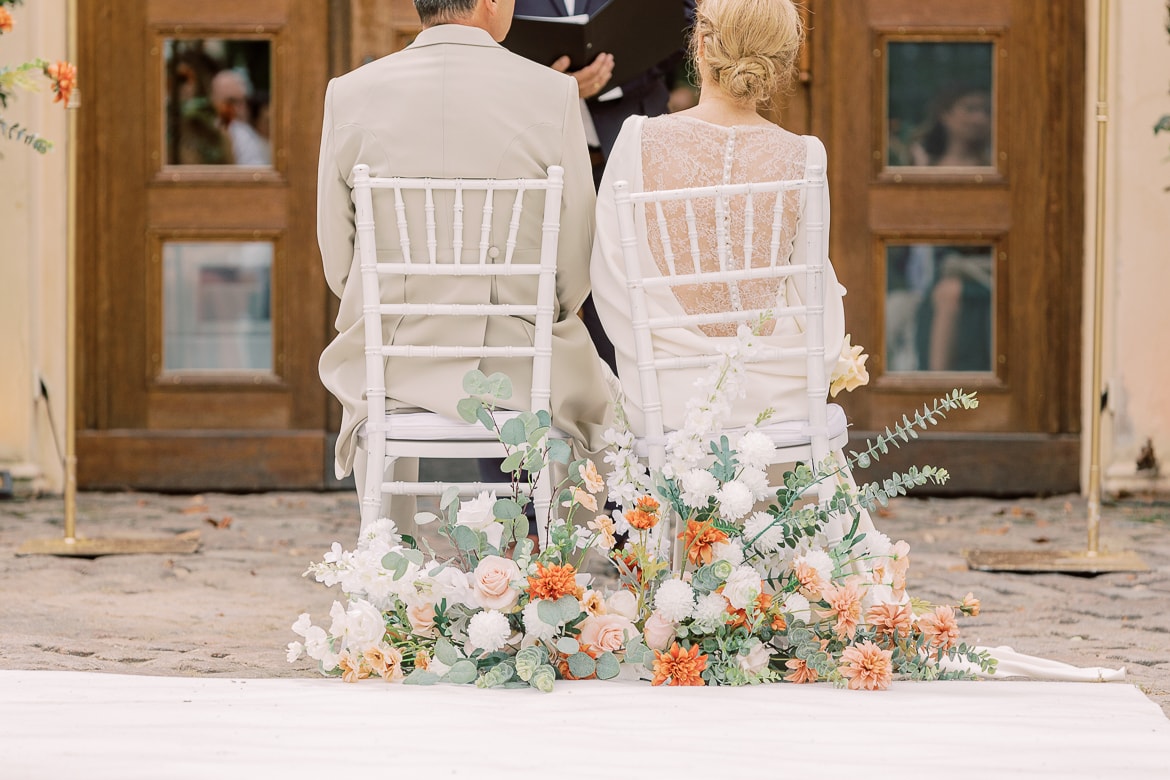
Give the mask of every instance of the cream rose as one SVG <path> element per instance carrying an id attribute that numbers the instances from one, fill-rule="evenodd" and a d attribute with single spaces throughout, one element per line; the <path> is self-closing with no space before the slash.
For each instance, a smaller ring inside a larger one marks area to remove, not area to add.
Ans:
<path id="1" fill-rule="evenodd" d="M 737 658 L 737 663 L 740 669 L 749 674 L 758 674 L 766 669 L 770 660 L 770 651 L 767 645 L 758 642 L 746 655 L 739 655 Z"/>
<path id="2" fill-rule="evenodd" d="M 620 615 L 612 614 L 590 616 L 581 622 L 579 641 L 599 650 L 614 652 L 624 647 L 627 637 L 633 637 L 637 635 L 637 630 L 630 620 Z"/>
<path id="3" fill-rule="evenodd" d="M 632 591 L 626 589 L 622 589 L 615 592 L 608 597 L 606 601 L 607 612 L 622 616 L 632 621 L 637 618 L 637 598 Z"/>
<path id="4" fill-rule="evenodd" d="M 477 596 L 483 609 L 510 610 L 519 600 L 520 592 L 512 587 L 512 582 L 520 579 L 521 574 L 517 565 L 513 560 L 499 556 L 490 555 L 483 558 L 474 571 L 471 583 L 472 589 Z"/>
<path id="5" fill-rule="evenodd" d="M 758 572 L 749 566 L 740 566 L 733 571 L 724 584 L 722 593 L 734 609 L 745 609 L 759 597 L 762 587 L 762 581 Z"/>
<path id="6" fill-rule="evenodd" d="M 661 651 L 666 649 L 675 637 L 677 624 L 667 619 L 660 613 L 655 610 L 645 622 L 643 630 L 643 636 L 645 644 L 652 649 Z"/>

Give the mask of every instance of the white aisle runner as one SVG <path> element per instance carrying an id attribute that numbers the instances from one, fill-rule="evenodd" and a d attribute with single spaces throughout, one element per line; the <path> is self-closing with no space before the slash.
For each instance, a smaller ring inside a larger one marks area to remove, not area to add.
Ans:
<path id="1" fill-rule="evenodd" d="M 102 779 L 248 778 L 252 780 L 340 777 L 431 778 L 727 778 L 949 778 L 1120 778 L 1135 780 L 1170 778 L 1170 720 L 1132 685 L 1111 683 L 1003 682 L 896 683 L 885 692 L 854 692 L 820 684 L 711 689 L 659 689 L 636 683 L 558 682 L 554 694 L 448 686 L 417 688 L 366 680 L 354 685 L 326 679 L 234 679 L 155 677 L 69 672 L 0 671 L 0 776 L 6 780 L 71 778 Z"/>

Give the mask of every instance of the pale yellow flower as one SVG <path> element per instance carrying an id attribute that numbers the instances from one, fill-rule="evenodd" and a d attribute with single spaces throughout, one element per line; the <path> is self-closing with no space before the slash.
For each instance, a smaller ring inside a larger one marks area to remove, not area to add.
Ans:
<path id="1" fill-rule="evenodd" d="M 585 463 L 580 466 L 578 470 L 587 490 L 591 493 L 598 493 L 605 488 L 605 482 L 592 461 L 586 459 Z"/>
<path id="2" fill-rule="evenodd" d="M 830 396 L 835 397 L 842 391 L 851 391 L 868 383 L 869 377 L 865 364 L 869 356 L 863 353 L 863 347 L 859 345 L 853 346 L 850 343 L 851 336 L 847 334 L 842 345 L 841 353 L 837 364 L 830 378 Z"/>
<path id="3" fill-rule="evenodd" d="M 562 503 L 563 506 L 570 507 L 574 505 L 579 505 L 592 512 L 596 512 L 598 508 L 597 502 L 594 496 L 578 487 L 575 486 L 570 488 L 571 496 L 569 500 Z"/>

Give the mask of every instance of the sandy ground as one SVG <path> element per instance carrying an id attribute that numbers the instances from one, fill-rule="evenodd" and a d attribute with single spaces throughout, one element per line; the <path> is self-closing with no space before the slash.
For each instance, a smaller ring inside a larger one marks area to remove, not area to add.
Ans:
<path id="1" fill-rule="evenodd" d="M 314 675 L 308 662 L 286 663 L 284 647 L 295 638 L 288 627 L 305 610 L 322 623 L 337 593 L 300 576 L 336 540 L 349 547 L 357 533 L 356 501 L 349 492 L 179 496 L 137 493 L 81 494 L 78 503 L 78 536 L 107 539 L 198 534 L 203 544 L 196 554 L 111 555 L 94 559 L 15 554 L 26 540 L 62 537 L 62 505 L 59 498 L 0 503 L 0 668 L 101 671 L 134 674 L 234 677 L 286 677 Z M 1150 570 L 1139 573 L 1111 573 L 1093 577 L 1050 574 L 988 573 L 967 568 L 964 549 L 1084 550 L 1086 508 L 1078 496 L 1017 501 L 905 499 L 894 502 L 877 522 L 893 539 L 906 538 L 912 548 L 911 592 L 931 600 L 958 599 L 971 590 L 983 601 L 983 615 L 963 623 L 965 639 L 986 645 L 1010 645 L 1019 651 L 1077 664 L 1128 668 L 1129 679 L 1170 714 L 1170 504 L 1154 501 L 1113 503 L 1104 508 L 1101 549 L 1136 551 Z"/>

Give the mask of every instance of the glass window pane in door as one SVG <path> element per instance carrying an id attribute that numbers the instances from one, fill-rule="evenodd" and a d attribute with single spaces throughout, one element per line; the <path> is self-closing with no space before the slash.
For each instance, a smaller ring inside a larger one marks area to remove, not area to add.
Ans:
<path id="1" fill-rule="evenodd" d="M 271 167 L 272 158 L 269 113 L 271 98 L 271 42 L 266 40 L 208 38 L 167 39 L 164 44 L 166 135 L 166 159 L 168 165 L 226 165 Z"/>
<path id="2" fill-rule="evenodd" d="M 270 242 L 209 242 L 166 242 L 163 251 L 163 310 L 164 332 L 163 364 L 165 372 L 201 371 L 271 373 L 273 368 L 272 323 L 270 305 L 274 245 Z"/>
<path id="3" fill-rule="evenodd" d="M 993 246 L 986 244 L 949 245 L 926 243 L 888 245 L 886 252 L 885 348 L 887 372 L 965 371 L 988 372 L 993 371 L 994 281 Z"/>
<path id="4" fill-rule="evenodd" d="M 887 129 L 886 165 L 951 168 L 991 167 L 994 163 L 993 44 L 989 42 L 955 41 L 890 41 L 887 45 L 886 123 Z"/>

